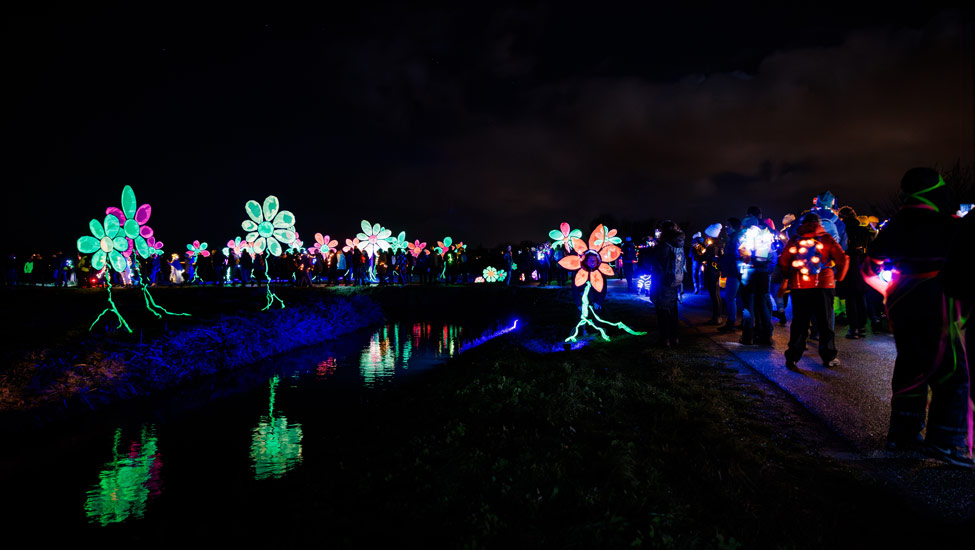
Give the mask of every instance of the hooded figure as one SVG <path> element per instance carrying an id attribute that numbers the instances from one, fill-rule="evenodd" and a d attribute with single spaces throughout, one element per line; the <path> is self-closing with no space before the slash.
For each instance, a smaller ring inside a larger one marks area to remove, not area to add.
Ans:
<path id="1" fill-rule="evenodd" d="M 892 379 L 891 417 L 887 440 L 888 450 L 911 450 L 919 447 L 932 456 L 956 466 L 975 468 L 971 455 L 971 431 L 972 413 L 969 403 L 969 379 L 968 366 L 960 331 L 960 304 L 946 292 L 942 273 L 954 239 L 952 220 L 948 212 L 950 196 L 947 186 L 938 172 L 928 168 L 912 168 L 902 178 L 901 189 L 904 204 L 868 246 L 863 271 L 865 281 L 884 295 L 888 318 L 893 331 L 897 352 Z M 891 269 L 892 277 L 888 283 L 881 281 L 877 273 L 885 265 Z M 928 422 L 924 439 L 925 416 Z"/>

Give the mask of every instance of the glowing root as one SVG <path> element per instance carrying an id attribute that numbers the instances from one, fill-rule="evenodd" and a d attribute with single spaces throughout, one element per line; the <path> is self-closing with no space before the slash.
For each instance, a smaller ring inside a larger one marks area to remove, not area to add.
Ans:
<path id="1" fill-rule="evenodd" d="M 279 302 L 282 309 L 286 307 L 283 301 L 271 290 L 270 283 L 270 277 L 269 270 L 265 271 L 265 276 L 267 281 L 266 285 L 267 293 L 267 305 L 260 311 L 265 311 L 269 309 L 274 305 L 275 301 Z"/>
<path id="2" fill-rule="evenodd" d="M 150 312 L 154 314 L 157 318 L 161 318 L 161 315 L 155 310 L 157 309 L 166 315 L 177 316 L 192 316 L 188 313 L 172 313 L 156 303 L 147 286 L 143 283 L 142 288 L 147 308 Z"/>
<path id="3" fill-rule="evenodd" d="M 90 332 L 94 327 L 105 314 L 111 312 L 115 314 L 119 321 L 118 329 L 123 327 L 131 334 L 132 330 L 119 312 L 112 299 L 111 292 L 111 283 L 108 279 L 108 300 L 110 307 L 106 308 L 96 319 L 92 324 L 89 329 Z"/>
<path id="4" fill-rule="evenodd" d="M 192 316 L 187 313 L 176 313 L 170 312 L 157 304 L 151 294 L 138 266 L 138 261 L 135 262 L 137 272 L 142 283 L 141 285 L 147 309 L 158 318 L 162 317 L 159 312 L 155 311 L 158 310 L 165 314 L 175 316 Z"/>
<path id="5" fill-rule="evenodd" d="M 591 285 L 587 281 L 582 298 L 581 317 L 573 332 L 565 341 L 572 343 L 577 341 L 579 330 L 587 325 L 598 331 L 604 341 L 609 341 L 610 339 L 604 330 L 590 319 L 590 314 L 597 321 L 606 325 L 621 329 L 633 335 L 645 335 L 645 332 L 634 331 L 622 322 L 614 323 L 601 319 L 595 312 L 588 300 L 588 295 Z"/>

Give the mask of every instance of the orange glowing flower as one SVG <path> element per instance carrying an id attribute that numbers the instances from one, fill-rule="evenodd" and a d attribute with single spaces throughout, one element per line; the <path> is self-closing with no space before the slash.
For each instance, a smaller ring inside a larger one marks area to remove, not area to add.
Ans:
<path id="1" fill-rule="evenodd" d="M 558 262 L 560 266 L 571 271 L 577 271 L 574 280 L 574 286 L 582 286 L 588 282 L 596 292 L 600 292 L 604 289 L 605 283 L 604 276 L 612 276 L 616 273 L 608 263 L 615 261 L 621 254 L 621 249 L 612 242 L 617 231 L 608 229 L 605 225 L 601 224 L 592 232 L 588 244 L 580 238 L 571 237 L 571 244 L 575 254 L 566 255 Z"/>

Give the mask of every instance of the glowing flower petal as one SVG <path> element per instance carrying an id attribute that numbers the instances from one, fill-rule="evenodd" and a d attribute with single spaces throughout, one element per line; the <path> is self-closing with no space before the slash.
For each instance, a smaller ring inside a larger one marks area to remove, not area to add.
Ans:
<path id="1" fill-rule="evenodd" d="M 274 238 L 279 241 L 283 244 L 289 245 L 295 242 L 296 238 L 296 233 L 293 231 L 285 229 L 276 229 L 273 233 Z"/>
<path id="2" fill-rule="evenodd" d="M 245 205 L 245 209 L 248 215 L 253 222 L 258 223 L 264 221 L 262 214 L 261 206 L 258 202 L 253 200 L 249 200 Z"/>
<path id="3" fill-rule="evenodd" d="M 111 215 L 117 217 L 119 220 L 120 224 L 124 224 L 127 218 L 121 209 L 114 207 L 107 207 L 106 210 L 106 215 Z"/>
<path id="4" fill-rule="evenodd" d="M 263 237 L 255 239 L 253 247 L 256 254 L 263 254 L 267 247 L 267 239 Z"/>
<path id="5" fill-rule="evenodd" d="M 124 256 L 120 252 L 113 250 L 108 256 L 111 263 L 113 269 L 118 272 L 124 272 L 127 266 L 127 262 Z"/>
<path id="6" fill-rule="evenodd" d="M 90 254 L 95 252 L 100 249 L 100 240 L 90 236 L 83 236 L 77 240 L 77 249 L 84 254 Z"/>
<path id="7" fill-rule="evenodd" d="M 598 271 L 607 276 L 613 276 L 615 273 L 613 269 L 608 263 L 603 263 L 599 265 Z"/>
<path id="8" fill-rule="evenodd" d="M 581 239 L 577 238 L 572 238 L 571 241 L 572 247 L 576 254 L 582 255 L 589 249 L 586 242 Z"/>
<path id="9" fill-rule="evenodd" d="M 391 236 L 392 232 L 391 230 L 387 229 L 381 229 L 377 234 L 378 239 L 382 239 L 384 240 Z"/>
<path id="10" fill-rule="evenodd" d="M 131 239 L 133 239 L 139 236 L 139 222 L 132 220 L 127 220 L 121 229 L 125 232 L 125 236 Z"/>
<path id="11" fill-rule="evenodd" d="M 121 198 L 122 204 L 122 209 L 127 219 L 131 219 L 134 218 L 137 208 L 137 201 L 133 190 L 131 186 L 127 185 L 123 189 Z"/>
<path id="12" fill-rule="evenodd" d="M 114 239 L 117 235 L 119 231 L 120 227 L 120 223 L 118 218 L 113 215 L 107 215 L 104 222 L 105 235 L 109 237 Z"/>
<path id="13" fill-rule="evenodd" d="M 575 273 L 576 274 L 574 278 L 574 286 L 583 286 L 589 279 L 589 272 L 581 269 Z"/>
<path id="14" fill-rule="evenodd" d="M 581 257 L 577 255 L 573 254 L 571 255 L 567 255 L 560 259 L 558 263 L 561 267 L 571 271 L 579 270 L 581 267 Z"/>
<path id="15" fill-rule="evenodd" d="M 604 245 L 602 249 L 599 251 L 601 260 L 604 262 L 612 262 L 616 260 L 621 254 L 621 249 L 614 245 L 608 244 L 610 245 Z"/>
<path id="16" fill-rule="evenodd" d="M 590 281 L 594 290 L 598 293 L 602 291 L 604 287 L 604 279 L 602 274 L 598 270 L 590 273 Z"/>
<path id="17" fill-rule="evenodd" d="M 250 242 L 255 242 L 260 238 L 259 233 L 255 232 L 251 232 L 251 233 L 246 234 L 245 239 Z"/>
<path id="18" fill-rule="evenodd" d="M 92 219 L 89 223 L 89 229 L 92 234 L 96 239 L 100 239 L 106 236 L 106 234 L 102 223 L 101 223 L 96 219 Z"/>
<path id="19" fill-rule="evenodd" d="M 551 230 L 549 233 L 549 237 L 554 240 L 557 244 L 561 244 L 564 237 L 562 233 L 558 230 Z M 563 224 L 566 225 L 568 224 Z"/>
<path id="20" fill-rule="evenodd" d="M 256 232 L 258 229 L 258 224 L 251 220 L 244 220 L 241 224 L 242 229 L 246 232 Z"/>
<path id="21" fill-rule="evenodd" d="M 264 221 L 271 222 L 275 217 L 279 209 L 279 202 L 277 196 L 270 195 L 264 199 L 263 209 Z"/>
<path id="22" fill-rule="evenodd" d="M 143 258 L 148 258 L 150 255 L 150 249 L 146 240 L 140 236 L 134 239 L 136 251 Z"/>
<path id="23" fill-rule="evenodd" d="M 151 206 L 148 204 L 142 204 L 136 211 L 134 218 L 137 223 L 144 226 L 148 221 L 151 215 Z"/>
<path id="24" fill-rule="evenodd" d="M 154 235 L 154 231 L 150 226 L 146 225 L 142 225 L 139 231 L 139 235 L 145 239 L 148 239 Z"/>
<path id="25" fill-rule="evenodd" d="M 279 211 L 273 221 L 274 228 L 290 228 L 295 225 L 295 217 L 293 213 L 287 210 Z"/>
<path id="26" fill-rule="evenodd" d="M 113 248 L 117 251 L 122 252 L 128 250 L 129 246 L 129 242 L 124 236 L 120 236 L 113 239 Z"/>
<path id="27" fill-rule="evenodd" d="M 267 239 L 267 249 L 269 253 L 275 256 L 280 256 L 282 252 L 282 248 L 280 243 L 276 239 L 270 238 L 272 239 Z"/>
<path id="28" fill-rule="evenodd" d="M 97 271 L 99 271 L 106 265 L 107 255 L 105 251 L 100 249 L 93 254 L 92 259 L 92 267 Z"/>
<path id="29" fill-rule="evenodd" d="M 562 238 L 565 238 L 570 236 L 569 231 L 570 233 L 570 225 L 566 222 L 562 222 L 560 225 L 560 233 Z"/>
<path id="30" fill-rule="evenodd" d="M 588 248 L 594 250 L 599 250 L 602 244 L 606 237 L 606 228 L 604 224 L 600 224 L 592 233 L 589 239 L 588 244 Z"/>

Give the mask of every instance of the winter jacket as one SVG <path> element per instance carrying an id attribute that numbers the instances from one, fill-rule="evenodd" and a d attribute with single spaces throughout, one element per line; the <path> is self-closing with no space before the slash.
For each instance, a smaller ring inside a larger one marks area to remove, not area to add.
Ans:
<path id="1" fill-rule="evenodd" d="M 788 277 L 791 289 L 835 288 L 836 282 L 845 278 L 849 265 L 849 259 L 840 246 L 818 222 L 814 224 L 803 224 L 798 228 L 797 235 L 788 241 L 779 260 L 779 266 Z"/>

